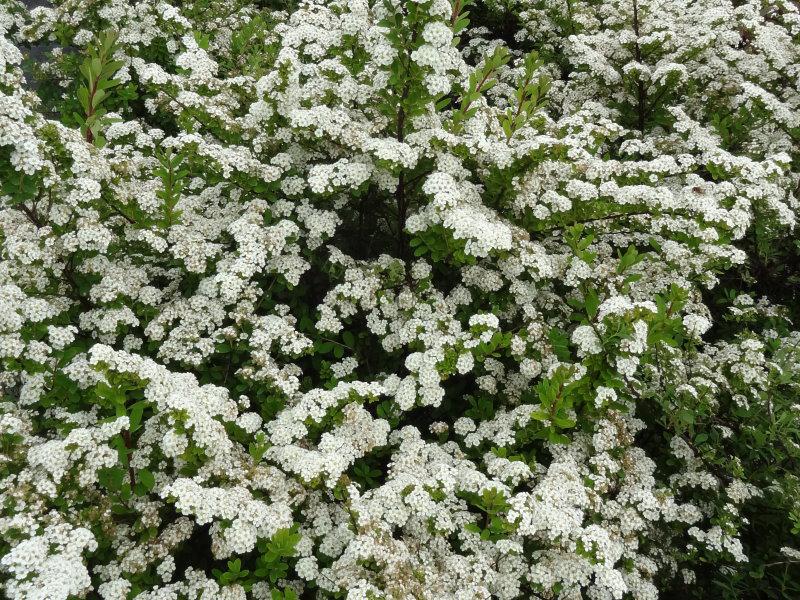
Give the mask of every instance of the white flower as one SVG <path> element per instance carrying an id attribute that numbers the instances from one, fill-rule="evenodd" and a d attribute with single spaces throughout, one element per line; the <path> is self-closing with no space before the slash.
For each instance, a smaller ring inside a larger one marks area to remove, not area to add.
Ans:
<path id="1" fill-rule="evenodd" d="M 711 326 L 711 322 L 706 317 L 695 314 L 689 314 L 683 317 L 683 325 L 690 337 L 697 338 L 701 337 Z"/>
<path id="2" fill-rule="evenodd" d="M 598 353 L 602 351 L 602 344 L 600 340 L 592 327 L 588 325 L 579 325 L 573 332 L 571 338 L 572 343 L 577 346 L 579 356 L 584 356 Z"/>

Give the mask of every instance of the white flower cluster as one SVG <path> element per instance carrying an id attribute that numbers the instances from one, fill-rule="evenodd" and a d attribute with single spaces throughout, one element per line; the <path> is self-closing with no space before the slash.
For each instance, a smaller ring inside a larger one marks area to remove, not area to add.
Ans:
<path id="1" fill-rule="evenodd" d="M 292 523 L 290 507 L 284 503 L 266 503 L 253 498 L 251 493 L 243 487 L 223 488 L 219 487 L 205 488 L 190 479 L 179 478 L 162 490 L 162 496 L 175 498 L 175 507 L 183 514 L 191 515 L 199 526 L 215 522 L 211 529 L 213 551 L 216 558 L 226 558 L 234 554 L 245 554 L 253 550 L 258 539 L 271 537 L 278 529 L 290 527 Z M 230 524 L 222 526 L 222 522 Z"/>
<path id="2" fill-rule="evenodd" d="M 13 598 L 46 598 L 56 600 L 66 600 L 71 597 L 84 595 L 92 586 L 91 579 L 84 562 L 84 553 L 90 553 L 97 549 L 97 543 L 90 530 L 83 527 L 75 528 L 68 523 L 55 523 L 45 526 L 41 532 L 21 541 L 0 559 L 3 569 L 9 572 L 12 578 L 7 585 L 7 594 Z"/>

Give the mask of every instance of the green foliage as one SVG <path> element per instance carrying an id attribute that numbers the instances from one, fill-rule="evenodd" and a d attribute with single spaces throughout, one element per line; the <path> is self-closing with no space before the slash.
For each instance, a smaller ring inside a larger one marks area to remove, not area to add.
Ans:
<path id="1" fill-rule="evenodd" d="M 231 55 L 236 62 L 230 65 L 230 69 L 235 72 L 240 71 L 256 78 L 266 72 L 275 51 L 273 47 L 267 44 L 264 33 L 273 25 L 268 15 L 256 14 L 253 18 L 243 23 L 240 29 L 234 32 L 231 39 Z"/>
<path id="2" fill-rule="evenodd" d="M 502 516 L 508 511 L 509 506 L 503 493 L 493 488 L 482 490 L 481 494 L 471 493 L 463 494 L 468 503 L 479 511 L 484 514 L 483 524 L 469 523 L 464 526 L 466 530 L 479 535 L 483 541 L 495 541 L 507 538 L 513 533 L 515 527 Z"/>
<path id="3" fill-rule="evenodd" d="M 278 530 L 270 539 L 262 539 L 257 544 L 257 550 L 254 562 L 237 558 L 226 562 L 226 570 L 218 568 L 212 569 L 212 573 L 218 582 L 223 586 L 234 584 L 241 585 L 246 591 L 250 591 L 255 583 L 265 581 L 274 584 L 287 576 L 290 566 L 289 562 L 296 553 L 295 547 L 301 538 L 296 525 L 292 527 Z M 272 598 L 291 600 L 296 600 L 297 596 L 292 588 L 287 587 L 282 590 L 272 587 Z"/>
<path id="4" fill-rule="evenodd" d="M 264 432 L 260 432 L 256 435 L 256 439 L 248 445 L 248 451 L 254 462 L 259 463 L 266 453 L 270 446 L 266 439 Z"/>
<path id="5" fill-rule="evenodd" d="M 543 65 L 537 52 L 533 51 L 526 55 L 524 61 L 524 74 L 519 81 L 515 94 L 516 108 L 509 107 L 506 112 L 500 119 L 501 125 L 507 137 L 511 138 L 515 131 L 528 122 L 533 116 L 546 102 L 546 96 L 551 84 L 550 78 L 545 74 L 535 75 Z"/>
<path id="6" fill-rule="evenodd" d="M 250 571 L 246 569 L 242 570 L 241 567 L 241 559 L 236 559 L 227 562 L 227 570 L 223 572 L 219 569 L 213 569 L 212 574 L 216 577 L 220 584 L 224 586 L 242 580 L 247 580 Z M 249 589 L 248 585 L 245 589 Z"/>
<path id="7" fill-rule="evenodd" d="M 30 174 L 14 169 L 7 155 L 11 152 L 5 148 L 0 148 L 0 193 L 10 197 L 15 206 L 19 206 L 24 210 L 24 204 L 34 199 L 38 195 L 41 182 L 41 175 L 37 173 Z"/>
<path id="8" fill-rule="evenodd" d="M 434 262 L 451 262 L 455 265 L 475 264 L 476 260 L 474 256 L 465 253 L 465 241 L 454 238 L 451 231 L 444 227 L 436 225 L 426 229 L 411 239 L 409 243 L 414 250 L 414 256 L 419 257 L 429 256 Z"/>
<path id="9" fill-rule="evenodd" d="M 170 148 L 156 152 L 156 156 L 161 166 L 155 170 L 155 174 L 161 179 L 163 187 L 156 192 L 157 197 L 163 201 L 163 216 L 157 224 L 163 229 L 168 229 L 180 220 L 181 211 L 175 208 L 180 199 L 183 186 L 183 181 L 189 173 L 188 169 L 182 168 L 185 158 L 183 154 L 175 152 Z"/>
<path id="10" fill-rule="evenodd" d="M 297 532 L 297 526 L 287 529 L 281 529 L 269 540 L 261 540 L 257 545 L 258 553 L 253 574 L 259 580 L 266 579 L 273 583 L 285 577 L 289 568 L 289 559 L 295 555 L 295 548 L 301 537 Z"/>
<path id="11" fill-rule="evenodd" d="M 397 56 L 388 67 L 389 75 L 388 84 L 384 93 L 386 102 L 381 108 L 394 121 L 395 136 L 402 141 L 407 120 L 422 114 L 427 110 L 429 104 L 434 98 L 423 83 L 425 69 L 411 58 L 411 54 L 423 45 L 422 30 L 431 17 L 428 11 L 432 0 L 421 2 L 404 2 L 397 4 L 384 0 L 383 4 L 388 15 L 378 24 L 387 29 L 386 39 L 397 52 Z"/>
<path id="12" fill-rule="evenodd" d="M 112 89 L 119 85 L 120 81 L 113 78 L 114 74 L 123 66 L 124 62 L 111 58 L 116 50 L 117 33 L 108 29 L 100 35 L 86 50 L 87 55 L 79 69 L 83 79 L 77 90 L 77 97 L 83 110 L 83 114 L 73 113 L 74 117 L 87 141 L 101 147 L 106 143 L 100 131 L 114 121 L 106 113 L 105 103 L 110 94 Z"/>
<path id="13" fill-rule="evenodd" d="M 497 46 L 491 55 L 484 57 L 483 63 L 480 68 L 470 74 L 468 83 L 462 94 L 459 108 L 452 114 L 452 131 L 457 132 L 461 131 L 464 122 L 475 115 L 479 107 L 474 105 L 487 91 L 496 85 L 497 81 L 493 76 L 501 67 L 507 64 L 510 59 L 509 51 L 503 46 Z"/>
<path id="14" fill-rule="evenodd" d="M 568 381 L 572 374 L 568 368 L 558 368 L 551 378 L 540 381 L 536 386 L 536 392 L 541 406 L 530 414 L 535 421 L 541 422 L 546 426 L 535 432 L 534 437 L 542 437 L 552 443 L 561 444 L 568 443 L 570 438 L 560 431 L 573 428 L 576 424 L 572 411 L 575 401 L 574 391 L 581 383 Z"/>
<path id="15" fill-rule="evenodd" d="M 467 28 L 470 22 L 469 16 L 471 12 L 466 9 L 476 3 L 472 0 L 453 0 L 453 7 L 451 21 L 451 27 L 455 36 L 457 36 Z M 454 44 L 458 45 L 460 41 L 460 37 L 454 37 Z"/>
<path id="16" fill-rule="evenodd" d="M 376 487 L 378 481 L 382 474 L 380 469 L 372 467 L 369 461 L 361 459 L 356 461 L 353 468 L 354 480 L 361 484 L 364 489 L 370 489 Z"/>

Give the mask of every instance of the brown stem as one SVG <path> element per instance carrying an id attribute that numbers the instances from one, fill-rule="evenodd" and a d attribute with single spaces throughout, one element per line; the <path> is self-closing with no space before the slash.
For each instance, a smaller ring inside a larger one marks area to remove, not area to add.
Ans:
<path id="1" fill-rule="evenodd" d="M 635 211 L 624 213 L 618 213 L 572 221 L 567 224 L 555 226 L 547 229 L 535 230 L 534 233 L 542 233 L 547 234 L 558 230 L 562 230 L 573 225 L 582 224 L 634 216 L 641 216 L 652 215 L 651 211 L 643 210 L 645 211 Z"/>
<path id="2" fill-rule="evenodd" d="M 74 255 L 71 255 L 65 264 L 63 274 L 70 286 L 75 296 L 84 310 L 91 310 L 93 307 L 91 303 L 80 291 L 74 276 L 74 267 L 72 260 Z"/>
<path id="3" fill-rule="evenodd" d="M 406 185 L 410 186 L 416 183 L 423 178 L 429 175 L 434 171 L 431 170 L 427 170 L 407 180 Z"/>
<path id="4" fill-rule="evenodd" d="M 407 217 L 407 206 L 405 182 L 405 172 L 400 172 L 398 186 L 396 192 L 396 199 L 398 215 L 398 249 L 402 260 L 407 263 L 407 242 L 405 229 Z"/>
<path id="5" fill-rule="evenodd" d="M 451 15 L 451 27 L 453 27 L 458 19 L 461 11 L 461 0 L 456 0 L 453 6 L 453 9 Z"/>
<path id="6" fill-rule="evenodd" d="M 88 125 L 89 119 L 93 116 L 95 112 L 93 104 L 94 104 L 93 99 L 96 93 L 97 87 L 97 80 L 93 80 L 91 84 L 88 97 L 88 105 L 86 115 L 87 128 L 86 131 L 86 138 L 85 138 L 88 143 L 93 143 L 94 139 L 94 136 L 90 126 Z"/>
<path id="7" fill-rule="evenodd" d="M 43 226 L 35 209 L 27 207 L 24 203 L 18 205 L 19 209 L 24 213 L 29 220 L 33 224 L 38 228 L 40 228 Z"/>
<path id="8" fill-rule="evenodd" d="M 129 430 L 123 430 L 121 434 L 124 444 L 127 450 L 131 453 L 134 447 L 130 432 Z M 128 464 L 128 473 L 130 480 L 131 485 L 132 489 L 136 484 L 135 472 L 130 462 L 130 457 L 129 455 L 127 460 Z"/>
<path id="9" fill-rule="evenodd" d="M 229 375 L 232 364 L 233 349 L 231 349 L 231 350 L 228 354 L 228 358 L 225 372 L 222 385 L 226 385 Z"/>
<path id="10" fill-rule="evenodd" d="M 476 87 L 475 91 L 479 94 L 482 92 L 483 85 L 484 85 L 490 76 L 494 73 L 495 69 L 491 68 L 485 73 L 480 81 Z M 462 111 L 465 116 L 467 112 L 472 103 L 471 99 L 466 105 Z"/>
<path id="11" fill-rule="evenodd" d="M 105 204 L 116 214 L 122 217 L 131 224 L 136 224 L 136 221 L 131 217 L 126 214 L 120 209 L 110 202 L 105 200 Z"/>
<path id="12" fill-rule="evenodd" d="M 781 561 L 769 563 L 767 563 L 763 565 L 765 568 L 775 566 L 784 565 L 795 564 L 800 563 L 800 560 L 787 560 L 785 561 Z"/>

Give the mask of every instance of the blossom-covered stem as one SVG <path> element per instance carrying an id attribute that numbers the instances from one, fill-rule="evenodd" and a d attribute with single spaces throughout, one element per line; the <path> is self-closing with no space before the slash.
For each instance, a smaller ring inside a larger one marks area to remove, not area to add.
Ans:
<path id="1" fill-rule="evenodd" d="M 637 76 L 637 118 L 638 128 L 641 133 L 645 131 L 646 108 L 646 91 L 644 83 L 641 78 L 641 76 Z M 632 0 L 633 6 L 633 29 L 635 37 L 634 44 L 634 54 L 636 62 L 641 64 L 642 60 L 642 54 L 639 40 L 640 36 L 640 29 L 638 0 Z"/>
<path id="2" fill-rule="evenodd" d="M 405 168 L 399 172 L 397 187 L 395 193 L 395 201 L 397 213 L 398 242 L 398 251 L 401 259 L 406 263 L 408 262 L 408 244 L 406 228 L 408 205 Z M 411 91 L 412 82 L 409 71 L 409 66 L 411 62 L 411 56 L 407 52 L 403 65 L 406 73 L 406 77 L 398 103 L 395 131 L 395 136 L 398 142 L 403 143 L 405 138 L 406 113 L 405 104 Z M 417 39 L 419 30 L 415 27 L 411 33 L 411 46 Z M 403 1 L 402 6 L 403 14 L 407 16 L 405 3 Z"/>

